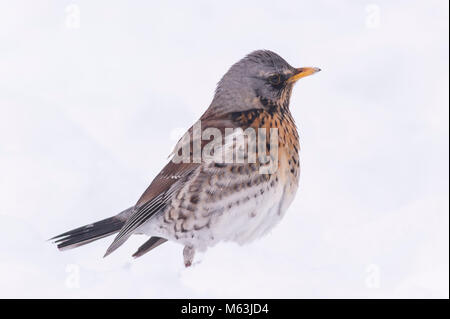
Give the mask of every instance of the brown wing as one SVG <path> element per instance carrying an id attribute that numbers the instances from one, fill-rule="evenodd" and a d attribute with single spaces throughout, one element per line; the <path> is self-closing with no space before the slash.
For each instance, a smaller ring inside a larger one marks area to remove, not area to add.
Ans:
<path id="1" fill-rule="evenodd" d="M 170 202 L 172 198 L 188 179 L 190 175 L 201 164 L 185 163 L 176 164 L 170 161 L 153 181 L 141 197 L 135 207 L 133 213 L 123 226 L 111 245 L 109 247 L 106 252 L 105 257 L 122 245 L 133 233 L 136 229 L 165 207 Z"/>
<path id="2" fill-rule="evenodd" d="M 106 252 L 105 257 L 122 245 L 133 233 L 136 229 L 165 207 L 170 202 L 172 198 L 183 185 L 187 182 L 194 171 L 202 165 L 201 163 L 192 163 L 192 152 L 193 148 L 191 144 L 191 163 L 175 163 L 171 160 L 155 178 L 147 189 L 140 198 L 135 206 L 133 213 L 123 226 Z M 233 122 L 226 118 L 210 120 L 206 118 L 202 117 L 202 129 L 209 127 L 219 128 L 222 132 L 227 127 L 232 127 Z M 192 135 L 192 126 L 187 132 Z M 202 141 L 203 145 L 209 141 Z"/>
<path id="3" fill-rule="evenodd" d="M 142 195 L 136 204 L 136 207 L 140 207 L 171 187 L 176 182 L 181 178 L 189 174 L 201 164 L 197 163 L 193 163 L 192 153 L 193 147 L 191 140 L 190 151 L 191 149 L 190 158 L 190 163 L 182 163 L 176 164 L 171 161 L 166 165 Z M 202 115 L 201 121 L 202 129 L 210 127 L 219 128 L 223 134 L 226 127 L 230 128 L 234 127 L 234 123 L 229 118 L 209 119 Z M 175 147 L 175 151 L 180 148 L 182 141 L 180 140 Z M 193 126 L 185 133 L 192 136 Z M 201 140 L 202 147 L 210 141 L 207 140 Z"/>

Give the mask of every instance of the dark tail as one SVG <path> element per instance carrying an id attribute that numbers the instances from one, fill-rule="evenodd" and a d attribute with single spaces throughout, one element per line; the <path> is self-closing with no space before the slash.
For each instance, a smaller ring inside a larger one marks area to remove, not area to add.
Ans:
<path id="1" fill-rule="evenodd" d="M 131 214 L 134 207 L 131 207 L 115 216 L 87 225 L 80 227 L 51 238 L 57 245 L 58 249 L 63 250 L 75 248 L 108 236 L 118 232 Z"/>
<path id="2" fill-rule="evenodd" d="M 132 256 L 136 258 L 137 258 L 145 254 L 151 250 L 157 247 L 167 241 L 167 239 L 162 238 L 153 236 L 155 237 L 152 237 L 148 240 L 141 246 L 139 248 Z"/>

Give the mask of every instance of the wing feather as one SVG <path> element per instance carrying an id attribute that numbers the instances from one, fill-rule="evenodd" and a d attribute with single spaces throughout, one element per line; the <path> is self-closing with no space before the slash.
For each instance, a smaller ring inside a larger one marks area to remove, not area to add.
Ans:
<path id="1" fill-rule="evenodd" d="M 185 164 L 187 163 L 176 164 L 172 162 L 169 162 L 144 193 L 136 205 L 133 213 L 123 226 L 114 240 L 105 253 L 104 257 L 106 257 L 122 245 L 135 231 L 139 227 L 146 222 L 170 203 L 171 199 L 181 188 L 194 170 L 199 167 L 199 164 Z"/>
<path id="2" fill-rule="evenodd" d="M 110 254 L 124 243 L 141 225 L 149 220 L 168 205 L 176 194 L 185 184 L 189 179 L 192 173 L 202 165 L 201 163 L 193 163 L 192 150 L 190 163 L 175 163 L 171 160 L 156 177 L 135 205 L 133 213 L 123 226 L 114 240 L 105 253 L 105 257 Z M 234 123 L 228 117 L 221 119 L 216 118 L 212 119 L 208 118 L 206 112 L 201 119 L 201 125 L 202 129 L 213 127 L 221 129 L 222 133 L 226 127 L 233 127 Z M 192 134 L 193 126 L 187 131 Z M 209 141 L 202 141 L 203 144 Z M 190 149 L 193 150 L 192 143 Z"/>

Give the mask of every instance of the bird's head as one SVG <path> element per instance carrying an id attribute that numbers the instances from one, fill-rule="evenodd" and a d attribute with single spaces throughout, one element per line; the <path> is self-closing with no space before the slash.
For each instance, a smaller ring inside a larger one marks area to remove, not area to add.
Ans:
<path id="1" fill-rule="evenodd" d="M 296 81 L 302 78 L 313 74 L 321 70 L 320 69 L 311 67 L 295 68 L 290 65 L 276 53 L 266 50 L 261 50 L 253 52 L 238 62 L 233 65 L 220 81 L 217 87 L 215 96 L 210 108 L 215 108 L 218 113 L 224 113 L 241 111 L 245 111 L 251 109 L 273 107 L 288 107 L 292 88 Z"/>

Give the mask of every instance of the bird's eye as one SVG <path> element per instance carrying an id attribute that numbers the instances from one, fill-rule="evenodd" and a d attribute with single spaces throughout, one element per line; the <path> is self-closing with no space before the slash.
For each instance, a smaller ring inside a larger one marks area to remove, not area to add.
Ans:
<path id="1" fill-rule="evenodd" d="M 278 74 L 274 74 L 276 75 L 271 75 L 268 79 L 268 81 L 271 83 L 269 84 L 275 85 L 279 85 L 281 82 L 281 76 Z"/>

